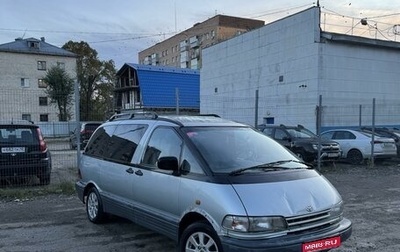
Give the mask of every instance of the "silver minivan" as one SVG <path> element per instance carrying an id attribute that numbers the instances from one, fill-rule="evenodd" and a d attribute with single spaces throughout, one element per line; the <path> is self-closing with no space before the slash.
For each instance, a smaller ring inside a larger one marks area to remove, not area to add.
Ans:
<path id="1" fill-rule="evenodd" d="M 96 223 L 102 222 L 108 213 L 123 217 L 175 240 L 179 251 L 325 251 L 339 247 L 351 234 L 353 224 L 343 216 L 343 201 L 338 192 L 326 178 L 274 140 L 247 125 L 223 119 L 216 116 L 161 116 L 145 113 L 139 116 L 135 114 L 115 116 L 98 128 L 92 136 L 81 158 L 79 169 L 80 179 L 76 184 L 78 196 L 86 205 L 87 215 L 90 221 Z"/>

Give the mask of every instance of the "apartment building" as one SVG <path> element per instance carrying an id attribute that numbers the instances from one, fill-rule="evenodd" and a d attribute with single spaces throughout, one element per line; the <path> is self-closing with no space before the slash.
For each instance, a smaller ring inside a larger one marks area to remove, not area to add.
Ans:
<path id="1" fill-rule="evenodd" d="M 161 42 L 151 47 L 139 52 L 139 64 L 158 66 L 158 65 L 176 67 L 181 68 L 200 69 L 202 65 L 201 54 L 202 49 L 226 40 L 251 30 L 262 27 L 265 21 L 221 15 L 217 15 L 201 23 L 197 23 L 192 27 Z"/>
<path id="2" fill-rule="evenodd" d="M 48 122 L 59 121 L 59 113 L 57 105 L 52 103 L 46 93 L 47 84 L 43 80 L 47 73 L 47 70 L 56 65 L 64 68 L 71 78 L 76 78 L 76 54 L 47 43 L 44 37 L 40 39 L 32 38 L 23 39 L 19 37 L 12 42 L 0 45 L 0 112 L 0 120 L 30 120 L 36 122 Z M 74 112 L 73 106 L 71 112 Z"/>

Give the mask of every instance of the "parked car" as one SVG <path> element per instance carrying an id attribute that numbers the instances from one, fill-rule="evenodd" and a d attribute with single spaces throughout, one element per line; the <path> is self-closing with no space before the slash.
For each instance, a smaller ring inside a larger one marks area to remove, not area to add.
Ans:
<path id="1" fill-rule="evenodd" d="M 382 137 L 388 137 L 394 139 L 397 149 L 397 156 L 400 157 L 400 129 L 381 127 L 375 127 L 374 129 L 374 133 Z M 366 132 L 372 134 L 372 127 L 362 127 L 361 130 Z"/>
<path id="2" fill-rule="evenodd" d="M 279 125 L 263 124 L 258 126 L 258 129 L 264 133 L 277 141 L 286 147 L 294 153 L 299 157 L 306 162 L 312 162 L 317 161 L 318 157 L 318 150 L 319 140 L 317 135 L 312 132 L 301 125 L 293 126 L 288 126 L 281 124 Z M 341 158 L 342 154 L 339 144 L 337 142 L 330 140 L 322 139 L 320 144 L 321 146 L 321 161 L 333 161 L 337 160 Z"/>
<path id="3" fill-rule="evenodd" d="M 86 204 L 86 214 L 91 222 L 100 224 L 108 214 L 121 216 L 176 240 L 180 251 L 313 251 L 317 248 L 326 250 L 336 247 L 351 236 L 352 222 L 343 217 L 343 202 L 337 191 L 326 178 L 274 140 L 249 126 L 212 116 L 160 116 L 145 113 L 144 117 L 137 114 L 114 116 L 95 131 L 82 155 L 79 167 L 79 181 L 75 184 L 79 199 Z"/>
<path id="4" fill-rule="evenodd" d="M 361 131 L 348 129 L 337 129 L 335 130 L 329 130 L 322 133 L 321 135 L 322 139 L 333 140 L 339 143 L 343 152 L 343 158 L 347 159 L 350 163 L 354 164 L 358 164 L 362 163 L 366 159 L 371 158 L 372 140 L 372 134 Z M 392 158 L 397 156 L 397 149 L 394 140 L 390 138 L 375 136 L 374 141 L 374 158 L 379 159 L 388 158 Z"/>
<path id="5" fill-rule="evenodd" d="M 14 121 L 6 123 L 0 123 L 0 179 L 14 179 L 23 178 L 31 176 L 36 176 L 39 178 L 40 184 L 45 185 L 50 184 L 52 164 L 51 163 L 51 156 L 41 132 L 40 128 L 36 125 L 30 122 L 24 121 Z"/>
<path id="6" fill-rule="evenodd" d="M 80 149 L 84 149 L 91 136 L 96 129 L 103 123 L 99 122 L 82 122 L 80 128 L 75 128 L 73 132 L 72 130 L 70 133 L 70 137 L 69 141 L 71 150 L 72 149 L 77 149 L 78 142 L 77 139 L 77 135 L 80 135 Z M 78 134 L 77 130 L 78 131 L 80 132 Z"/>

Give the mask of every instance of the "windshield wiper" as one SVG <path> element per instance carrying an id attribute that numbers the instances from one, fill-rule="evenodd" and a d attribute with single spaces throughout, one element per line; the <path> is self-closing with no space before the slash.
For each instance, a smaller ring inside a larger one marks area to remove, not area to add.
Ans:
<path id="1" fill-rule="evenodd" d="M 233 171 L 228 174 L 232 176 L 234 176 L 243 173 L 243 172 L 248 170 L 259 169 L 265 171 L 274 171 L 288 169 L 296 169 L 294 168 L 289 168 L 281 167 L 282 164 L 293 162 L 301 164 L 307 165 L 307 168 L 310 168 L 310 165 L 307 163 L 301 161 L 295 160 L 280 160 L 282 161 L 277 161 L 250 167 L 238 169 Z"/>

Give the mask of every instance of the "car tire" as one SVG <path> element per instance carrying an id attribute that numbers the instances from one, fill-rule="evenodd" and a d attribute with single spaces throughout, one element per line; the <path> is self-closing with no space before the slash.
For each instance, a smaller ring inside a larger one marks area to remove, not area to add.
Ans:
<path id="1" fill-rule="evenodd" d="M 199 221 L 201 222 L 196 222 L 190 225 L 186 228 L 182 234 L 179 244 L 179 251 L 199 251 L 218 252 L 222 252 L 222 246 L 220 240 L 218 236 L 214 230 L 211 225 L 210 225 L 205 221 Z"/>
<path id="2" fill-rule="evenodd" d="M 347 153 L 347 158 L 348 162 L 355 165 L 358 164 L 362 164 L 364 158 L 362 154 L 359 150 L 353 149 Z"/>
<path id="3" fill-rule="evenodd" d="M 99 223 L 103 222 L 105 218 L 105 214 L 103 211 L 103 207 L 99 192 L 98 191 L 95 187 L 93 187 L 89 189 L 86 200 L 86 212 L 89 220 L 94 223 Z"/>

